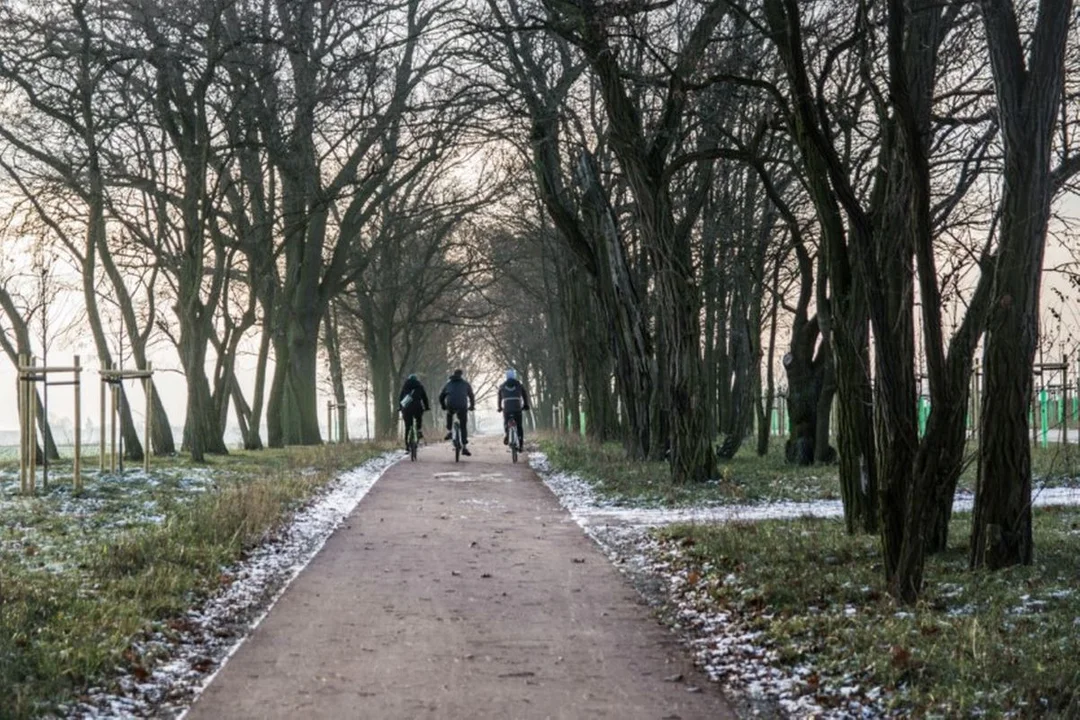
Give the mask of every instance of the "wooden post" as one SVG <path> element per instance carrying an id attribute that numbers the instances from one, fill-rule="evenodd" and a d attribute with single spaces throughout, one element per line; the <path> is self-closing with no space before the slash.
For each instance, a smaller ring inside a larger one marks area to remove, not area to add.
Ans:
<path id="1" fill-rule="evenodd" d="M 76 493 L 81 493 L 82 489 L 81 470 L 81 370 L 80 357 L 76 355 L 73 362 L 74 370 L 74 447 L 73 470 L 73 488 Z"/>
<path id="2" fill-rule="evenodd" d="M 116 473 L 117 469 L 117 417 L 119 401 L 118 384 L 113 382 L 110 386 L 110 446 L 110 472 Z"/>
<path id="3" fill-rule="evenodd" d="M 1062 419 L 1061 440 L 1062 447 L 1069 445 L 1068 432 L 1069 400 L 1068 385 L 1068 360 L 1067 356 L 1063 356 L 1061 365 L 1062 373 L 1062 379 L 1061 384 L 1062 388 L 1060 401 L 1062 405 L 1061 411 L 1059 413 Z"/>
<path id="4" fill-rule="evenodd" d="M 345 433 L 347 425 L 347 403 L 341 402 L 336 405 L 337 413 L 337 441 L 340 445 L 346 443 L 348 439 Z"/>
<path id="5" fill-rule="evenodd" d="M 100 397 L 100 414 L 99 437 L 99 471 L 104 473 L 106 466 L 106 388 L 107 384 L 102 376 L 99 383 Z M 108 370 L 109 364 L 105 363 L 104 367 Z"/>
<path id="6" fill-rule="evenodd" d="M 28 448 L 29 452 L 28 494 L 32 495 L 36 494 L 36 451 L 37 447 L 36 416 L 36 390 L 33 384 L 33 380 L 28 378 L 26 382 L 27 387 L 29 438 Z M 36 365 L 36 358 L 31 355 L 29 365 Z"/>
<path id="7" fill-rule="evenodd" d="M 145 368 L 147 374 L 143 380 L 144 384 L 144 392 L 146 400 L 146 405 L 144 425 L 144 432 L 145 436 L 144 445 L 144 472 L 149 473 L 152 438 L 153 395 L 152 372 L 152 365 L 148 361 Z"/>
<path id="8" fill-rule="evenodd" d="M 18 354 L 17 395 L 20 434 L 20 446 L 19 450 L 20 464 L 20 493 L 25 495 L 28 491 L 28 458 L 27 445 L 29 432 L 27 427 L 28 405 L 26 394 L 26 387 L 27 383 L 23 375 L 23 369 L 29 365 L 28 359 L 25 354 Z"/>

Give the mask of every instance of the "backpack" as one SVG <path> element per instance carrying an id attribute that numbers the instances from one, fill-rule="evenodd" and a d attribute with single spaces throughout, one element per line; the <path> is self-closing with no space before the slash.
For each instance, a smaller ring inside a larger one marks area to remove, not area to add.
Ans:
<path id="1" fill-rule="evenodd" d="M 514 413 L 521 412 L 523 407 L 523 401 L 522 384 L 516 383 L 511 387 L 505 384 L 502 386 L 502 407 L 504 413 Z"/>

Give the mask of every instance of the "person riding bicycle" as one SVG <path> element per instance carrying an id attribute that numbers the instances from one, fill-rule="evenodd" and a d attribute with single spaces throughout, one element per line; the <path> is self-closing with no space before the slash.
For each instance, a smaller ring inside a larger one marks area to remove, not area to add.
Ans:
<path id="1" fill-rule="evenodd" d="M 404 383 L 399 394 L 399 408 L 405 427 L 406 446 L 408 446 L 408 435 L 411 424 L 415 419 L 417 428 L 417 440 L 423 438 L 422 426 L 423 420 L 423 413 L 430 410 L 429 398 L 423 385 L 419 380 L 416 374 L 410 374 Z"/>
<path id="2" fill-rule="evenodd" d="M 451 431 L 454 416 L 456 415 L 460 424 L 462 454 L 468 456 L 472 454 L 467 447 L 468 440 L 467 431 L 468 412 L 475 410 L 475 399 L 471 386 L 463 377 L 462 369 L 456 369 L 439 395 L 439 402 L 441 407 L 446 413 L 446 429 Z M 452 432 L 448 432 L 444 439 L 451 440 Z"/>
<path id="3" fill-rule="evenodd" d="M 498 408 L 504 418 L 504 445 L 509 445 L 509 422 L 512 418 L 517 426 L 518 450 L 523 449 L 524 437 L 523 412 L 530 409 L 527 389 L 518 379 L 516 371 L 512 368 L 506 371 L 506 381 L 498 388 Z"/>

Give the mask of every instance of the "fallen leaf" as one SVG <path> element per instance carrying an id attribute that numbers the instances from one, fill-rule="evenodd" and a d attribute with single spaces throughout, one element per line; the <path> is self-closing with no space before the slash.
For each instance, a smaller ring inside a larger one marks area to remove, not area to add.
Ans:
<path id="1" fill-rule="evenodd" d="M 911 661 L 911 652 L 902 646 L 894 645 L 891 649 L 891 663 L 893 667 L 900 668 L 907 667 Z"/>

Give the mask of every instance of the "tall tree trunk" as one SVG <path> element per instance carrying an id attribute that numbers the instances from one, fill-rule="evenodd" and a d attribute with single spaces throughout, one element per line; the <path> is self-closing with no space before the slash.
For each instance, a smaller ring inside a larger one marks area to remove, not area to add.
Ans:
<path id="1" fill-rule="evenodd" d="M 8 317 L 15 335 L 15 345 L 12 345 L 5 333 L 0 332 L 0 343 L 13 366 L 18 367 L 20 355 L 31 355 L 30 333 L 27 324 L 19 312 L 15 302 L 4 287 L 0 285 L 0 308 Z M 51 426 L 45 413 L 39 390 L 35 387 L 36 416 L 41 437 L 45 439 L 44 455 L 39 447 L 38 454 L 39 462 L 43 461 L 45 457 L 49 459 L 59 459 L 59 454 L 52 436 Z"/>
<path id="2" fill-rule="evenodd" d="M 181 331 L 180 342 L 181 359 L 187 379 L 187 404 L 184 433 L 187 446 L 193 461 L 204 462 L 206 454 L 228 454 L 223 437 L 205 368 L 208 337 L 197 332 L 198 325 L 196 321 L 190 320 Z"/>
<path id="3" fill-rule="evenodd" d="M 274 352 L 274 369 L 267 399 L 267 443 L 270 448 L 283 448 L 285 444 L 285 435 L 283 418 L 286 370 L 288 363 L 289 350 L 288 345 L 284 340 L 284 332 L 275 332 L 272 341 Z"/>
<path id="4" fill-rule="evenodd" d="M 143 369 L 147 368 L 146 336 L 139 326 L 131 296 L 127 289 L 122 276 L 114 261 L 103 232 L 96 232 L 97 247 L 102 265 L 110 281 L 127 333 L 128 342 L 136 368 Z M 176 451 L 171 422 L 152 378 L 152 417 L 150 445 L 154 454 L 160 457 L 174 455 Z M 152 315 L 148 324 L 153 325 Z M 153 288 L 149 288 L 146 292 L 153 292 Z"/>
<path id="5" fill-rule="evenodd" d="M 877 532 L 879 525 L 878 511 L 879 505 L 876 450 L 873 431 L 873 393 L 866 370 L 870 362 L 867 321 L 865 315 L 850 328 L 847 317 L 843 323 L 835 312 L 833 351 L 836 372 L 839 470 L 846 528 L 849 533 L 863 532 L 870 534 Z"/>
<path id="6" fill-rule="evenodd" d="M 248 432 L 245 436 L 245 450 L 259 450 L 263 448 L 261 432 L 262 417 L 268 360 L 271 346 L 272 329 L 272 320 L 267 319 L 264 304 L 264 320 L 257 360 L 255 380 L 255 384 L 248 419 Z"/>
<path id="7" fill-rule="evenodd" d="M 114 362 L 104 330 L 97 300 L 96 277 L 95 269 L 97 250 L 105 241 L 104 196 L 100 173 L 91 171 L 90 176 L 90 197 L 88 202 L 89 216 L 87 223 L 86 250 L 81 259 L 81 275 L 83 295 L 87 319 L 98 355 L 102 368 L 113 366 Z M 143 459 L 143 451 L 126 398 L 126 390 L 121 383 L 120 424 L 120 430 L 126 458 L 135 461 Z"/>
<path id="8" fill-rule="evenodd" d="M 780 298 L 779 275 L 781 263 L 778 258 L 774 265 L 771 288 L 772 296 L 769 315 L 769 343 L 765 366 L 766 378 L 764 400 L 759 403 L 758 418 L 758 434 L 756 451 L 757 455 L 763 457 L 768 454 L 771 432 L 771 416 L 775 399 L 775 349 L 777 334 Z"/>
<path id="9" fill-rule="evenodd" d="M 396 395 L 391 339 L 385 337 L 385 328 L 379 328 L 374 318 L 365 318 L 364 326 L 365 348 L 368 361 L 369 378 L 372 390 L 376 438 L 387 439 L 395 437 L 398 431 Z"/>
<path id="10" fill-rule="evenodd" d="M 324 346 L 327 353 L 330 378 L 333 389 L 336 415 L 341 441 L 348 441 L 346 397 L 342 359 L 340 348 L 339 333 L 336 307 L 332 304 L 330 309 L 326 314 L 324 325 Z M 328 439 L 332 441 L 334 437 L 332 432 L 328 427 Z"/>
<path id="11" fill-rule="evenodd" d="M 1001 201 L 1001 231 L 994 280 L 994 295 L 984 347 L 984 387 L 970 565 L 992 569 L 1032 562 L 1034 556 L 1031 510 L 1031 463 L 1027 416 L 1032 397 L 1034 356 L 1038 341 L 1038 319 L 1044 251 L 1053 190 L 1051 172 L 1052 140 L 1061 93 L 1064 53 L 1072 6 L 1071 0 L 1041 0 L 1026 67 L 1022 40 L 1012 3 L 1005 0 L 985 0 L 981 4 L 988 42 L 1004 148 L 1004 186 Z"/>
<path id="12" fill-rule="evenodd" d="M 317 378 L 318 334 L 319 318 L 290 321 L 288 362 L 285 366 L 281 412 L 283 438 L 285 445 L 310 445 L 321 444 L 322 440 L 319 426 Z"/>

